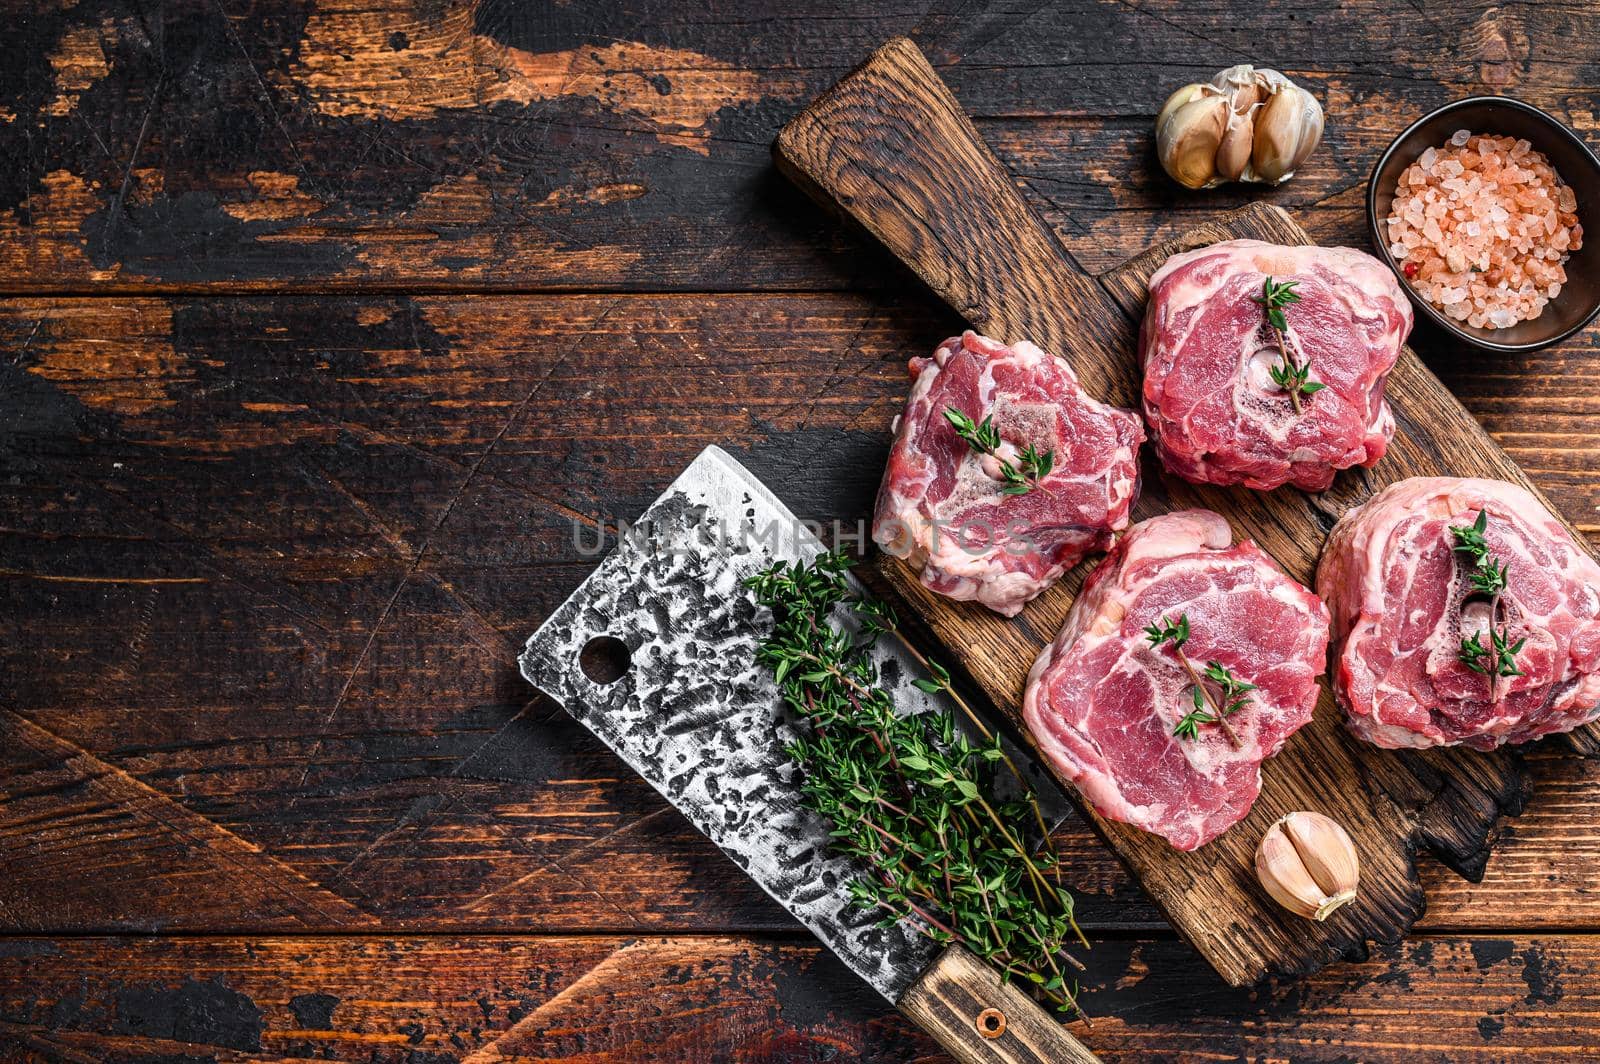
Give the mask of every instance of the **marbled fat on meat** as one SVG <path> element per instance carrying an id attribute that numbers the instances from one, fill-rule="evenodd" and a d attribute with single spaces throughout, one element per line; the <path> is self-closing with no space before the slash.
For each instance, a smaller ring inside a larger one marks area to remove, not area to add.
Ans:
<path id="1" fill-rule="evenodd" d="M 1269 489 L 1288 483 L 1309 491 L 1325 491 L 1340 468 L 1374 465 L 1383 455 L 1396 425 L 1384 396 L 1385 383 L 1414 321 L 1411 306 L 1393 274 L 1375 258 L 1349 248 L 1290 247 L 1236 239 L 1171 257 L 1153 276 L 1140 338 L 1144 413 L 1165 468 L 1191 481 Z M 1298 363 L 1311 362 L 1310 378 L 1326 387 L 1302 398 L 1304 413 L 1296 413 L 1288 394 L 1271 379 L 1270 370 L 1282 360 L 1262 305 L 1256 302 L 1269 275 L 1278 283 L 1294 281 L 1300 300 L 1286 307 L 1287 341 Z"/>
<path id="2" fill-rule="evenodd" d="M 1329 537 L 1317 576 L 1317 589 L 1329 605 L 1339 646 L 1333 688 L 1353 733 L 1380 746 L 1400 749 L 1462 744 L 1485 750 L 1575 728 L 1600 715 L 1600 566 L 1529 491 L 1508 482 L 1482 479 L 1414 478 L 1395 483 L 1343 517 Z M 1476 633 L 1487 647 L 1488 604 L 1469 587 L 1471 560 L 1456 553 L 1450 527 L 1472 527 L 1480 510 L 1488 514 L 1485 536 L 1491 554 L 1507 566 L 1507 586 L 1501 597 L 1500 624 L 1509 628 L 1509 642 L 1527 638 L 1515 661 L 1523 675 L 1500 678 L 1491 692 L 1490 679 L 1460 661 L 1461 639 Z"/>
<path id="3" fill-rule="evenodd" d="M 912 389 L 901 418 L 877 500 L 873 537 L 886 553 L 910 561 L 928 588 L 956 600 L 974 600 L 1011 617 L 1088 553 L 1108 547 L 1115 531 L 1125 527 L 1138 490 L 1137 451 L 1145 436 L 1137 414 L 1092 400 L 1082 389 L 1068 363 L 1024 341 L 1008 346 L 970 332 L 942 343 L 933 356 L 911 359 Z M 1002 438 L 1001 457 L 1013 462 L 1024 445 L 1055 453 L 1053 469 L 1040 485 L 1025 494 L 1006 495 L 999 461 L 976 454 L 945 418 L 945 409 L 954 407 L 978 423 L 990 415 Z"/>
<path id="4" fill-rule="evenodd" d="M 1193 850 L 1216 837 L 1247 814 L 1262 786 L 1260 766 L 1312 717 L 1329 636 L 1328 611 L 1310 591 L 1287 576 L 1251 541 L 1232 544 L 1228 522 L 1211 511 L 1191 510 L 1159 516 L 1134 526 L 1090 577 L 1055 641 L 1036 659 L 1024 696 L 1023 716 L 1041 751 L 1101 815 L 1161 835 L 1179 850 Z M 1217 725 L 1203 725 L 1194 740 L 1175 737 L 1175 724 L 1193 708 L 1191 679 L 1169 644 L 1153 648 L 1143 629 L 1186 615 L 1191 634 L 1183 649 L 1198 670 L 1217 660 L 1242 681 L 1257 685 L 1248 704 L 1226 718 L 1241 740 L 1236 749 Z"/>

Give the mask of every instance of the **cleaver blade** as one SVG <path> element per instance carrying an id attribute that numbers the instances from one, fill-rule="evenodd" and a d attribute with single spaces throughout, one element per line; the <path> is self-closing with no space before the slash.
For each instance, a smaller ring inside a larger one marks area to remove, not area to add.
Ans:
<path id="1" fill-rule="evenodd" d="M 718 447 L 708 447 L 629 528 L 619 530 L 619 545 L 531 637 L 519 659 L 522 675 L 587 727 L 855 972 L 962 1060 L 1096 1059 L 1036 1005 L 961 946 L 941 948 L 904 922 L 887 928 L 850 901 L 847 884 L 867 873 L 865 865 L 829 851 L 827 825 L 800 804 L 799 770 L 784 751 L 798 727 L 756 654 L 771 616 L 756 604 L 742 582 L 776 560 L 810 561 L 825 547 L 761 482 Z M 921 670 L 899 641 L 883 637 L 873 649 L 884 685 L 903 711 L 920 712 L 937 700 L 913 686 Z M 1053 823 L 1071 807 L 1052 781 L 1014 748 L 1013 760 L 1037 778 L 1029 780 Z M 626 647 L 627 664 L 616 678 L 590 679 L 583 660 L 603 648 L 618 649 Z M 1000 1012 L 999 1034 L 986 1010 Z"/>

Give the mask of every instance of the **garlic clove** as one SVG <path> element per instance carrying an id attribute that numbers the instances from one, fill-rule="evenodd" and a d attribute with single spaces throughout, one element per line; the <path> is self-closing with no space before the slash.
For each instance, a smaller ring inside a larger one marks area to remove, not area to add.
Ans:
<path id="1" fill-rule="evenodd" d="M 1217 152 L 1226 131 L 1230 108 L 1223 97 L 1206 93 L 1206 86 L 1188 86 L 1168 100 L 1157 128 L 1157 151 L 1164 168 L 1175 180 L 1189 188 L 1198 189 L 1217 183 L 1216 170 Z M 1174 105 L 1175 99 L 1189 89 L 1197 90 L 1187 99 Z"/>
<path id="2" fill-rule="evenodd" d="M 1325 117 L 1322 107 L 1313 95 L 1297 88 L 1303 108 L 1303 122 L 1299 147 L 1294 156 L 1291 172 L 1305 162 L 1320 141 L 1324 128 Z"/>
<path id="3" fill-rule="evenodd" d="M 1218 177 L 1227 181 L 1236 181 L 1240 179 L 1251 159 L 1254 137 L 1254 124 L 1249 115 L 1230 111 L 1226 129 L 1215 156 L 1215 169 Z"/>
<path id="4" fill-rule="evenodd" d="M 1252 174 L 1255 179 L 1274 184 L 1287 180 L 1318 144 L 1323 130 L 1323 112 L 1315 97 L 1284 79 L 1257 115 L 1251 165 Z"/>
<path id="5" fill-rule="evenodd" d="M 1227 84 L 1230 109 L 1226 131 L 1218 149 L 1216 164 L 1217 173 L 1223 180 L 1236 181 L 1242 178 L 1250 161 L 1255 139 L 1254 116 L 1267 90 L 1263 79 L 1250 65 L 1241 65 L 1222 72 L 1216 81 Z"/>
<path id="6" fill-rule="evenodd" d="M 1200 83 L 1191 83 L 1176 90 L 1168 97 L 1156 119 L 1156 127 L 1158 134 L 1171 115 L 1180 108 L 1200 98 L 1206 94 L 1207 86 Z"/>
<path id="7" fill-rule="evenodd" d="M 1269 92 L 1263 80 L 1252 70 L 1250 76 L 1232 90 L 1230 101 L 1233 110 L 1236 114 L 1249 116 Z"/>
<path id="8" fill-rule="evenodd" d="M 1338 823 L 1321 814 L 1300 812 L 1290 814 L 1283 819 L 1283 828 L 1312 878 L 1330 898 L 1348 891 L 1353 898 L 1359 876 L 1359 859 L 1352 840 Z"/>
<path id="9" fill-rule="evenodd" d="M 1274 901 L 1300 916 L 1314 918 L 1328 898 L 1310 876 L 1287 837 L 1276 831 L 1270 831 L 1263 838 L 1257 850 L 1255 862 L 1258 879 Z"/>
<path id="10" fill-rule="evenodd" d="M 1298 811 L 1283 817 L 1268 829 L 1256 850 L 1255 867 L 1258 880 L 1276 902 L 1300 916 L 1320 921 L 1355 898 L 1358 884 L 1359 864 L 1354 845 L 1342 827 L 1322 814 Z"/>

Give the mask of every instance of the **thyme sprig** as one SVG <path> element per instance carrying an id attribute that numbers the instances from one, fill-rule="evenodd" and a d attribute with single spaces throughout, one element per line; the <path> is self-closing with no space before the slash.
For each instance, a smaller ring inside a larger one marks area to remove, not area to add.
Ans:
<path id="1" fill-rule="evenodd" d="M 998 430 L 994 425 L 992 414 L 977 422 L 957 408 L 947 406 L 943 414 L 960 436 L 977 453 L 994 457 L 999 464 L 1005 481 L 1002 492 L 1009 495 L 1022 495 L 1041 485 L 1054 467 L 1054 450 L 1040 452 L 1031 442 L 1019 450 L 1015 463 L 999 456 L 998 452 L 1003 444 Z"/>
<path id="2" fill-rule="evenodd" d="M 1461 638 L 1458 658 L 1468 669 L 1488 677 L 1491 702 L 1499 702 L 1499 682 L 1501 678 L 1523 675 L 1515 660 L 1528 639 L 1524 636 L 1512 644 L 1508 625 L 1502 626 L 1499 619 L 1501 601 L 1508 582 L 1508 565 L 1491 553 L 1486 536 L 1488 517 L 1486 509 L 1480 509 L 1473 526 L 1449 526 L 1453 542 L 1452 551 L 1470 563 L 1468 578 L 1470 593 L 1466 601 L 1487 598 L 1489 603 L 1489 646 L 1484 646 L 1479 632 Z"/>
<path id="3" fill-rule="evenodd" d="M 1082 967 L 1068 945 L 1087 942 L 1075 921 L 1072 895 L 1059 886 L 1059 863 L 1036 801 L 994 732 L 985 727 L 953 687 L 948 671 L 912 649 L 931 677 L 914 682 L 927 693 L 946 693 L 976 726 L 974 740 L 957 729 L 955 711 L 944 706 L 916 714 L 900 714 L 881 682 L 870 649 L 885 632 L 905 641 L 889 605 L 858 594 L 848 580 L 849 557 L 832 551 L 807 564 L 776 562 L 745 583 L 773 614 L 773 628 L 756 655 L 771 670 L 786 703 L 809 727 L 786 750 L 801 767 L 803 803 L 829 823 L 834 848 L 867 864 L 871 874 L 850 885 L 851 898 L 862 907 L 883 911 L 885 927 L 908 919 L 918 932 L 941 944 L 959 942 L 991 962 L 1007 980 L 1019 979 L 1062 1012 L 1082 1014 L 1065 969 Z M 1003 771 L 1015 774 L 1023 795 L 1003 799 L 995 788 Z"/>
<path id="4" fill-rule="evenodd" d="M 1297 413 L 1304 410 L 1299 397 L 1303 395 L 1308 396 L 1324 388 L 1325 384 L 1309 379 L 1310 367 L 1309 362 L 1297 364 L 1285 351 L 1283 364 L 1270 367 L 1268 371 L 1271 378 L 1277 386 L 1288 394 Z"/>
<path id="5" fill-rule="evenodd" d="M 1161 618 L 1143 629 L 1153 649 L 1169 644 L 1191 679 L 1192 710 L 1179 719 L 1173 731 L 1174 736 L 1187 740 L 1198 740 L 1200 725 L 1218 724 L 1235 749 L 1242 747 L 1240 739 L 1226 718 L 1250 703 L 1248 693 L 1257 690 L 1256 686 L 1240 680 L 1229 668 L 1214 660 L 1207 660 L 1204 670 L 1197 670 L 1183 649 L 1191 634 L 1190 625 L 1186 613 L 1181 613 L 1176 620 Z M 1201 677 L 1211 681 L 1216 687 L 1215 691 L 1208 690 Z"/>
<path id="6" fill-rule="evenodd" d="M 1471 560 L 1474 567 L 1484 566 L 1489 556 L 1489 546 L 1486 539 L 1487 521 L 1487 511 L 1480 508 L 1477 518 L 1472 526 L 1450 526 L 1449 530 L 1454 541 L 1452 549 L 1455 553 L 1463 554 Z"/>
<path id="7" fill-rule="evenodd" d="M 1301 297 L 1295 290 L 1298 281 L 1277 282 L 1269 275 L 1265 279 L 1261 296 L 1251 298 L 1264 308 L 1269 325 L 1273 330 L 1283 363 L 1269 368 L 1270 377 L 1278 387 L 1288 393 L 1296 414 L 1303 412 L 1301 396 L 1309 396 L 1323 389 L 1325 385 L 1310 378 L 1310 360 L 1298 364 L 1290 351 L 1285 336 L 1288 324 L 1284 308 L 1299 301 Z"/>
<path id="8" fill-rule="evenodd" d="M 1509 677 L 1523 675 L 1514 658 L 1526 643 L 1526 637 L 1520 638 L 1513 644 L 1508 642 L 1509 636 L 1503 631 L 1490 631 L 1491 647 L 1485 648 L 1480 641 L 1481 633 L 1475 633 L 1469 638 L 1463 636 L 1458 657 L 1472 671 L 1493 677 Z"/>

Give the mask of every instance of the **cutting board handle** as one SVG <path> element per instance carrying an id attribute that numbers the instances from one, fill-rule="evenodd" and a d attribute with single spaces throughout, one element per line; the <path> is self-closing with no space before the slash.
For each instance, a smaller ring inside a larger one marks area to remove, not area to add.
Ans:
<path id="1" fill-rule="evenodd" d="M 1001 980 L 997 972 L 965 948 L 952 945 L 935 962 L 903 996 L 898 1008 L 962 1064 L 989 1064 L 1031 1061 L 1074 1064 L 1097 1064 L 1099 1059 L 1020 989 Z"/>
<path id="2" fill-rule="evenodd" d="M 778 168 L 817 199 L 843 208 L 980 331 L 1007 342 L 1026 339 L 1068 359 L 1085 334 L 1105 331 L 1104 341 L 1122 343 L 1111 327 L 1121 314 L 1098 283 L 1076 269 L 1045 223 L 1027 204 L 950 91 L 912 40 L 899 38 L 889 42 L 784 127 L 773 148 Z M 1108 394 L 1102 383 L 1085 377 L 1084 382 L 1093 394 Z"/>

